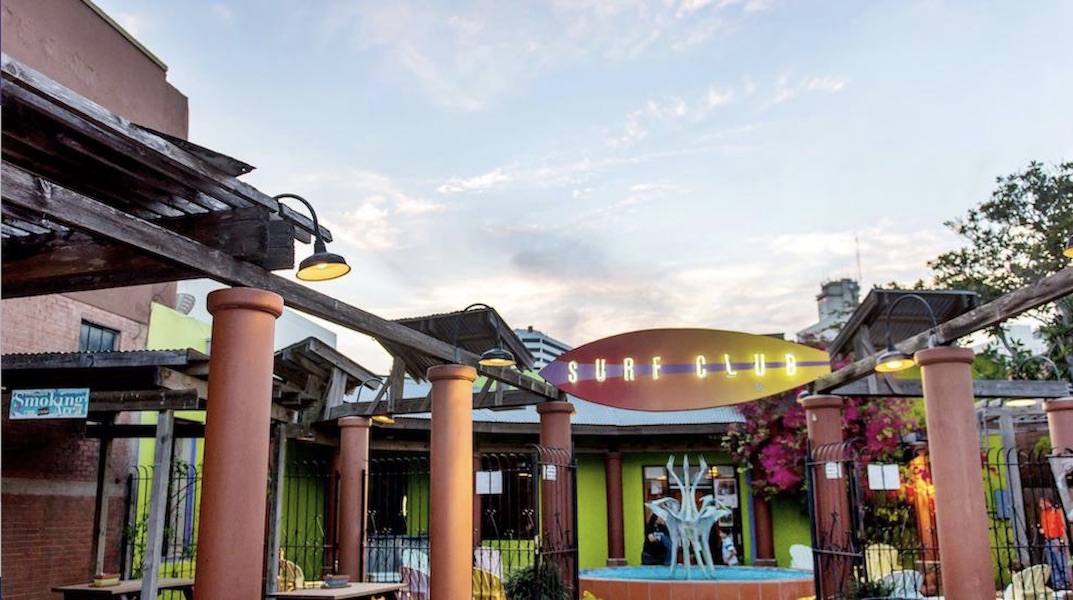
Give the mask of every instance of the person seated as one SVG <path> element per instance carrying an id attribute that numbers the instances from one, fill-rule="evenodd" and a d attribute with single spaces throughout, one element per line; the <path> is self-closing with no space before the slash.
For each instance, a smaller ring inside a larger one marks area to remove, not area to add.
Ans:
<path id="1" fill-rule="evenodd" d="M 669 531 L 664 521 L 653 513 L 646 524 L 644 544 L 642 550 L 641 561 L 642 565 L 671 565 L 671 541 Z"/>
<path id="2" fill-rule="evenodd" d="M 723 560 L 723 564 L 730 566 L 734 566 L 739 564 L 739 561 L 736 548 L 732 538 L 728 532 L 720 531 L 721 543 L 721 553 Z"/>

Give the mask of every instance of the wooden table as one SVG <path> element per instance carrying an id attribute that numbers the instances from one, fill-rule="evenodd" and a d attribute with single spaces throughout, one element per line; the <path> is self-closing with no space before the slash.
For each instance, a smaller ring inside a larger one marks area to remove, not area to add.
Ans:
<path id="1" fill-rule="evenodd" d="M 352 582 L 347 587 L 298 589 L 284 592 L 277 592 L 268 594 L 267 598 L 292 599 L 352 599 L 371 598 L 377 595 L 386 595 L 397 598 L 397 592 L 405 588 L 405 584 L 399 583 L 384 583 Z"/>
<path id="2" fill-rule="evenodd" d="M 101 587 L 97 587 L 88 583 L 82 584 L 52 587 L 52 591 L 62 593 L 64 600 L 90 600 L 104 598 L 119 598 L 123 600 L 131 600 L 140 598 L 142 586 L 142 580 L 136 579 L 134 580 L 122 580 L 116 585 Z M 186 599 L 193 599 L 194 578 L 161 578 L 158 583 L 158 591 L 173 590 L 178 590 L 183 592 Z"/>

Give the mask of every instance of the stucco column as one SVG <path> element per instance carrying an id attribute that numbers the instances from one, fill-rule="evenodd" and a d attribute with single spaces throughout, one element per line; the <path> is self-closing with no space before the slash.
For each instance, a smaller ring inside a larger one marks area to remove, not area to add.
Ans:
<path id="1" fill-rule="evenodd" d="M 773 531 L 774 527 L 771 512 L 770 501 L 766 498 L 754 495 L 753 502 L 753 511 L 756 545 L 755 551 L 756 557 L 755 566 L 775 566 Z"/>
<path id="2" fill-rule="evenodd" d="M 283 299 L 275 293 L 249 288 L 233 288 L 211 292 L 207 298 L 207 308 L 213 317 L 205 434 L 204 466 L 196 565 L 197 579 L 195 598 L 207 600 L 226 598 L 261 598 L 269 449 L 269 432 L 273 369 L 274 326 L 283 309 Z"/>
<path id="3" fill-rule="evenodd" d="M 363 489 L 363 475 L 369 456 L 370 419 L 362 417 L 343 417 L 338 422 L 340 430 L 339 463 L 339 500 L 341 509 L 339 515 L 339 543 L 338 572 L 348 574 L 354 582 L 362 580 L 361 563 L 361 553 L 364 535 L 363 527 L 365 522 Z"/>
<path id="4" fill-rule="evenodd" d="M 824 463 L 823 471 L 814 470 L 814 523 L 816 530 L 818 548 L 849 551 L 851 517 L 843 462 L 845 458 L 843 451 L 842 416 L 844 401 L 842 397 L 831 395 L 817 395 L 804 398 L 802 404 L 806 413 L 807 434 L 813 453 L 813 463 Z M 851 565 L 847 560 L 840 559 L 838 554 L 821 554 L 816 555 L 820 562 L 817 571 L 822 587 L 821 596 L 826 598 L 839 591 L 838 586 L 848 576 Z"/>
<path id="5" fill-rule="evenodd" d="M 605 456 L 608 544 L 608 566 L 625 566 L 627 562 L 625 551 L 623 510 L 622 463 L 622 453 L 617 451 L 610 451 Z"/>
<path id="6" fill-rule="evenodd" d="M 943 591 L 947 600 L 975 600 L 994 596 L 994 586 L 987 518 L 979 452 L 979 442 L 974 411 L 972 379 L 970 369 L 975 354 L 970 349 L 940 347 L 918 351 L 913 358 L 921 365 L 921 376 L 925 401 L 931 470 L 935 493 L 935 508 Z"/>
<path id="7" fill-rule="evenodd" d="M 1044 401 L 1044 410 L 1047 416 L 1049 433 L 1051 440 L 1051 447 L 1055 453 L 1062 453 L 1066 451 L 1073 451 L 1073 397 Z"/>
<path id="8" fill-rule="evenodd" d="M 573 515 L 574 501 L 570 478 L 571 474 L 568 469 L 572 456 L 572 439 L 570 419 L 573 407 L 569 402 L 559 401 L 552 401 L 537 404 L 537 411 L 540 416 L 540 444 L 543 448 L 541 460 L 544 464 L 541 470 L 541 522 L 545 543 L 554 548 L 561 547 L 569 541 L 567 533 L 574 531 L 574 520 Z"/>
<path id="9" fill-rule="evenodd" d="M 450 600 L 471 597 L 473 555 L 472 542 L 474 489 L 472 408 L 473 396 L 472 384 L 477 377 L 474 367 L 459 365 L 440 365 L 428 368 L 427 377 L 432 384 L 431 399 L 430 468 L 430 600 Z"/>

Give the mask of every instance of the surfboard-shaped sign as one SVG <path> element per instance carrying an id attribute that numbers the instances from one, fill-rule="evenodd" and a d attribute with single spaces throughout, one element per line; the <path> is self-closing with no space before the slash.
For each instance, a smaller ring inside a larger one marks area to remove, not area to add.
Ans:
<path id="1" fill-rule="evenodd" d="M 583 345 L 562 355 L 539 372 L 543 378 L 567 393 L 596 403 L 619 408 L 650 411 L 670 411 L 707 408 L 735 404 L 776 394 L 808 383 L 830 372 L 829 357 L 824 351 L 772 337 L 731 331 L 699 329 L 653 329 L 620 334 Z"/>

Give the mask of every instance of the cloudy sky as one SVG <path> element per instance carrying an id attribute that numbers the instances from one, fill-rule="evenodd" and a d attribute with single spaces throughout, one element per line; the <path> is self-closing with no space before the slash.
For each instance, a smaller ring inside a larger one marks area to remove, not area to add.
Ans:
<path id="1" fill-rule="evenodd" d="M 95 0 L 169 66 L 169 80 L 190 98 L 190 139 L 258 167 L 243 179 L 269 194 L 292 192 L 309 199 L 337 239 L 328 249 L 345 255 L 355 270 L 345 279 L 317 286 L 344 301 L 389 318 L 458 310 L 475 301 L 493 305 L 514 328 L 530 325 L 573 345 L 635 329 L 675 326 L 792 333 L 816 321 L 815 296 L 824 280 L 859 276 L 863 288 L 928 276 L 927 261 L 959 241 L 942 225 L 988 197 L 998 176 L 1021 170 L 1031 160 L 1053 163 L 1073 159 L 1073 35 L 1073 3 L 1063 1 L 1005 2 L 921 0 L 794 2 L 775 0 L 666 0 L 430 1 L 282 0 L 151 2 L 144 0 Z M 371 368 L 386 371 L 388 358 L 362 336 L 340 335 L 340 347 Z"/>

